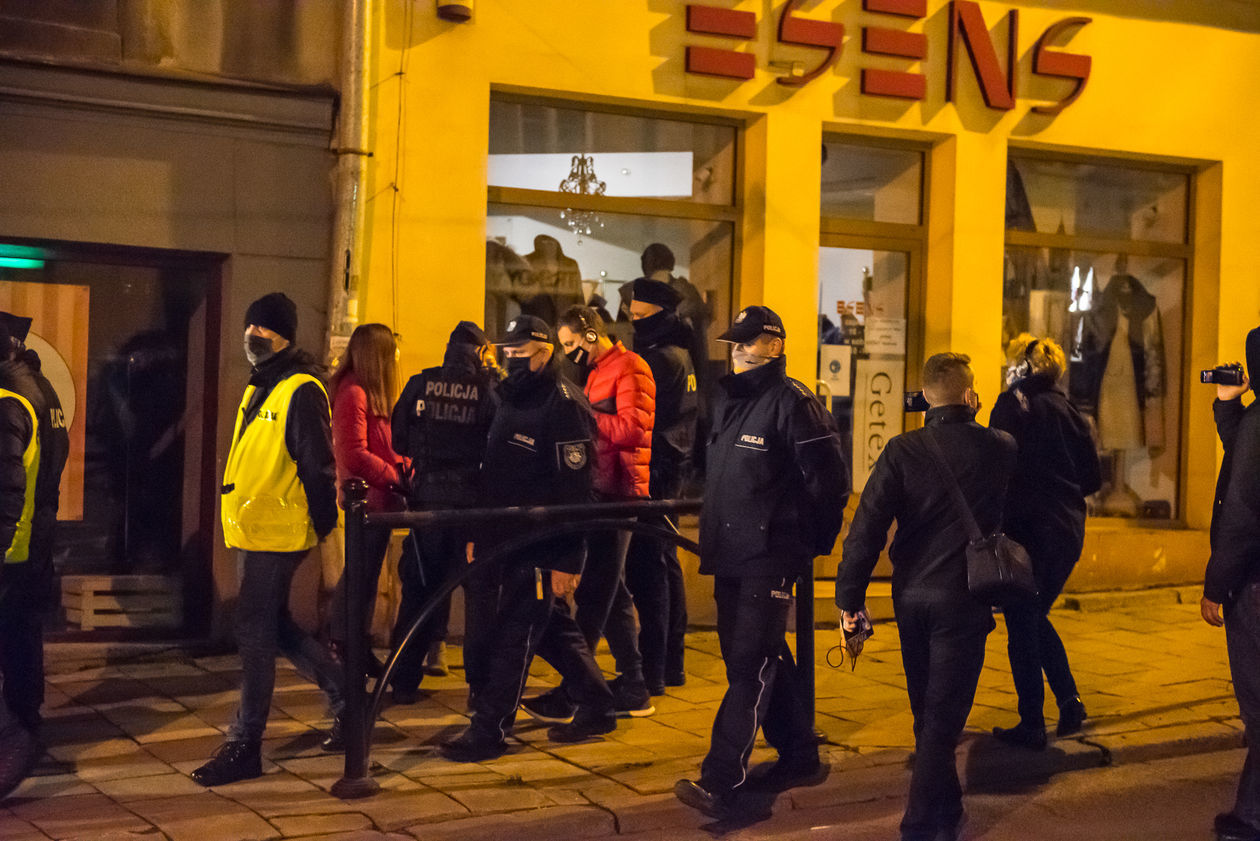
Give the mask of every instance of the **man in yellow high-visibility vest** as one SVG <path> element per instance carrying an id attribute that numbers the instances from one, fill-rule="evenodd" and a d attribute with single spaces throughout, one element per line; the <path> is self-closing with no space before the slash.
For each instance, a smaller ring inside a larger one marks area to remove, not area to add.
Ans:
<path id="1" fill-rule="evenodd" d="M 47 606 L 51 568 L 51 526 L 46 508 L 54 521 L 57 507 L 57 488 L 65 455 L 51 440 L 49 405 L 57 400 L 49 385 L 47 396 L 33 370 L 22 356 L 31 320 L 0 311 L 0 548 L 4 557 L 0 569 L 0 678 L 3 682 L 4 721 L 0 723 L 0 798 L 12 791 L 27 774 L 41 752 L 38 737 L 43 688 L 42 615 Z M 42 457 L 41 445 L 49 457 Z"/>
<path id="2" fill-rule="evenodd" d="M 331 444 L 329 402 L 320 367 L 310 355 L 296 348 L 297 314 L 295 303 L 281 293 L 270 293 L 251 304 L 245 315 L 245 355 L 254 368 L 237 416 L 223 481 L 221 518 L 227 547 L 239 550 L 240 589 L 236 611 L 236 635 L 243 668 L 240 705 L 226 741 L 212 759 L 192 773 L 194 781 L 210 787 L 261 776 L 261 745 L 274 688 L 276 652 L 284 653 L 304 676 L 317 682 L 326 695 L 334 717 L 333 730 L 324 741 L 325 750 L 341 750 L 342 673 L 326 650 L 292 620 L 287 605 L 294 571 L 310 549 L 329 534 L 337 523 L 334 459 Z"/>

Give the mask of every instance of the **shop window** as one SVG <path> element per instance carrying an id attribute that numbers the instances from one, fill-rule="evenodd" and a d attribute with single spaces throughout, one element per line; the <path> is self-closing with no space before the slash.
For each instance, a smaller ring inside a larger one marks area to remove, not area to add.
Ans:
<path id="1" fill-rule="evenodd" d="M 823 143 L 821 206 L 823 217 L 916 225 L 920 223 L 923 169 L 923 152 L 914 149 L 886 148 L 839 141 Z"/>
<path id="2" fill-rule="evenodd" d="M 1059 161 L 1013 155 L 1008 165 L 1003 324 L 1004 348 L 1019 347 L 1021 335 L 1053 339 L 1063 347 L 1070 363 L 1061 385 L 1092 426 L 1103 464 L 1104 488 L 1089 500 L 1090 515 L 1168 521 L 1178 517 L 1181 443 L 1180 428 L 1186 319 L 1185 298 L 1187 268 L 1192 258 L 1188 237 L 1189 174 L 1104 163 Z"/>
<path id="3" fill-rule="evenodd" d="M 495 100 L 491 107 L 485 323 L 490 334 L 500 333 L 516 314 L 531 313 L 553 324 L 568 306 L 585 303 L 604 309 L 613 335 L 634 348 L 625 285 L 644 274 L 641 258 L 648 245 L 662 244 L 672 256 L 674 268 L 660 274 L 684 296 L 678 312 L 698 335 L 693 347 L 702 396 L 726 367 L 726 355 L 715 339 L 731 318 L 735 224 L 740 216 L 734 186 L 737 129 L 732 124 L 615 113 L 531 102 Z"/>

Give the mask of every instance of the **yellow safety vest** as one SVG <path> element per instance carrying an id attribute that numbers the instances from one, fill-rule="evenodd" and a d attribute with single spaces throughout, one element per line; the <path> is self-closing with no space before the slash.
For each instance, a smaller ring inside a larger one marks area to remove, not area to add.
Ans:
<path id="1" fill-rule="evenodd" d="M 31 418 L 31 438 L 22 456 L 22 462 L 26 477 L 23 508 L 13 539 L 5 554 L 4 563 L 11 564 L 26 562 L 29 558 L 32 520 L 35 506 L 35 490 L 39 467 L 38 419 L 36 413 L 27 399 L 14 392 L 0 388 L 0 399 L 13 398 L 21 404 Z"/>
<path id="2" fill-rule="evenodd" d="M 253 551 L 286 552 L 308 550 L 318 542 L 309 513 L 307 495 L 297 472 L 297 465 L 286 446 L 285 431 L 292 395 L 301 386 L 313 382 L 328 396 L 322 382 L 308 374 L 294 374 L 278 383 L 264 401 L 254 419 L 242 430 L 245 411 L 256 389 L 253 385 L 246 388 L 237 417 L 223 482 L 221 518 L 227 547 Z"/>

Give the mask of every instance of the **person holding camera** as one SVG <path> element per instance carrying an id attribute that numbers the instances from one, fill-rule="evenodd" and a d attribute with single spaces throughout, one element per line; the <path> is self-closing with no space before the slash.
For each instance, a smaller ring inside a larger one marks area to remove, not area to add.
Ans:
<path id="1" fill-rule="evenodd" d="M 1216 817 L 1215 828 L 1219 841 L 1258 841 L 1260 837 L 1260 404 L 1253 400 L 1245 409 L 1241 400 L 1252 384 L 1245 372 L 1237 385 L 1218 384 L 1214 412 L 1218 433 L 1224 446 L 1224 458 L 1218 480 L 1210 531 L 1211 555 L 1206 569 L 1201 611 L 1204 620 L 1217 628 L 1224 625 L 1232 679 L 1246 733 L 1248 755 L 1241 774 L 1233 809 Z M 1249 333 L 1246 340 L 1247 373 L 1260 373 L 1260 326 Z"/>
<path id="2" fill-rule="evenodd" d="M 901 841 L 955 841 L 963 824 L 962 792 L 955 763 L 955 750 L 972 705 L 984 659 L 986 637 L 995 626 L 989 605 L 973 597 L 968 588 L 968 530 L 961 519 L 945 468 L 952 473 L 982 532 L 991 535 L 1001 520 L 1008 485 L 1016 467 L 1016 443 L 1008 433 L 979 425 L 974 418 L 979 405 L 968 355 L 941 352 L 928 359 L 922 374 L 924 394 L 930 406 L 923 427 L 892 438 L 880 455 L 865 486 L 845 543 L 836 579 L 836 600 L 845 632 L 857 631 L 869 582 L 894 520 L 898 527 L 889 553 L 893 565 L 892 594 L 917 747 L 906 810 L 900 825 Z"/>
<path id="3" fill-rule="evenodd" d="M 1101 487 L 1101 468 L 1089 424 L 1057 385 L 1068 366 L 1064 352 L 1056 342 L 1023 334 L 1012 341 L 1007 351 L 1012 363 L 1008 373 L 1009 389 L 999 396 L 990 416 L 990 427 L 1011 433 L 1020 451 L 1009 491 L 1004 527 L 1007 534 L 1028 550 L 1039 593 L 1035 601 L 1005 606 L 1003 613 L 1008 632 L 1008 655 L 1018 699 L 1019 723 L 1010 728 L 994 727 L 993 734 L 1004 742 L 1038 750 L 1046 748 L 1043 671 L 1059 706 L 1057 735 L 1065 736 L 1079 731 L 1086 716 L 1063 644 L 1048 615 L 1080 556 L 1084 542 L 1086 510 L 1085 498 Z"/>

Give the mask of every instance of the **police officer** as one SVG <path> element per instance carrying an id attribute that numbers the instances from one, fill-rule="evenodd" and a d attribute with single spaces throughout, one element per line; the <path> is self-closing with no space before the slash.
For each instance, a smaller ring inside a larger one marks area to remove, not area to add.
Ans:
<path id="1" fill-rule="evenodd" d="M 682 297 L 665 282 L 641 277 L 633 282 L 630 308 L 636 351 L 647 362 L 656 384 L 655 420 L 652 432 L 650 466 L 650 496 L 654 499 L 671 499 L 679 496 L 693 451 L 699 407 L 696 376 L 688 348 L 692 335 L 675 313 Z M 684 655 L 687 616 L 684 580 L 675 545 L 641 535 L 633 535 L 627 557 L 626 581 L 639 616 L 639 641 L 647 687 L 653 695 L 663 694 L 666 686 L 680 686 L 685 682 Z"/>
<path id="2" fill-rule="evenodd" d="M 413 511 L 471 507 L 477 503 L 477 478 L 489 429 L 498 401 L 497 391 L 499 376 L 493 349 L 481 328 L 469 321 L 460 321 L 450 335 L 442 365 L 423 370 L 408 381 L 392 414 L 392 434 L 395 451 L 411 459 L 412 473 L 409 479 L 409 504 Z M 395 649 L 427 601 L 464 562 L 466 539 L 463 530 L 450 528 L 413 531 L 406 541 L 398 569 L 403 594 L 391 644 Z M 465 676 L 473 693 L 484 683 L 485 636 L 495 608 L 496 593 L 493 581 L 479 575 L 465 586 Z M 425 653 L 433 660 L 435 650 L 444 643 L 451 605 L 448 598 L 432 613 L 398 663 L 391 682 L 394 703 L 413 704 L 425 669 Z"/>
<path id="3" fill-rule="evenodd" d="M 472 724 L 459 736 L 439 748 L 448 759 L 469 762 L 499 757 L 506 749 L 506 737 L 511 734 L 521 694 L 535 652 L 541 654 L 571 679 L 572 693 L 579 706 L 572 721 L 549 729 L 553 741 L 577 741 L 616 729 L 612 695 L 563 599 L 576 590 L 585 554 L 585 541 L 580 537 L 563 537 L 525 548 L 502 560 L 502 583 L 485 686 L 472 696 Z M 502 401 L 491 427 L 480 477 L 482 505 L 500 507 L 583 503 L 591 500 L 594 421 L 581 389 L 557 375 L 551 364 L 554 346 L 547 324 L 537 317 L 522 314 L 508 324 L 505 346 L 507 377 L 500 386 Z M 490 524 L 468 548 L 468 560 L 490 557 L 496 545 L 516 535 L 515 524 Z"/>
<path id="4" fill-rule="evenodd" d="M 780 757 L 758 784 L 784 788 L 822 772 L 817 746 L 785 636 L 794 580 L 810 573 L 812 558 L 830 552 L 839 533 L 850 485 L 839 438 L 833 421 L 807 387 L 786 375 L 785 328 L 779 316 L 764 306 L 746 307 L 719 340 L 730 344 L 734 372 L 719 380 L 707 450 L 707 487 L 700 522 L 701 573 L 713 575 L 719 638 L 729 686 L 715 718 L 710 749 L 702 763 L 699 780 L 678 780 L 674 793 L 682 802 L 718 819 L 730 816 L 749 780 L 747 765 L 759 726 Z"/>
<path id="5" fill-rule="evenodd" d="M 223 481 L 221 518 L 227 547 L 238 549 L 240 584 L 236 613 L 236 635 L 242 666 L 240 705 L 226 741 L 213 758 L 191 774 L 200 785 L 215 786 L 261 775 L 261 745 L 274 687 L 276 650 L 283 652 L 305 676 L 313 678 L 325 694 L 335 718 L 333 729 L 324 743 L 325 750 L 340 749 L 340 715 L 343 708 L 343 675 L 326 650 L 292 620 L 287 606 L 292 578 L 305 553 L 331 532 L 338 519 L 328 395 L 316 360 L 296 347 L 297 313 L 295 304 L 282 293 L 269 293 L 251 304 L 245 313 L 244 352 L 253 369 L 238 412 Z"/>
<path id="6" fill-rule="evenodd" d="M 49 605 L 53 574 L 52 543 L 58 505 L 60 476 L 68 453 L 68 439 L 57 394 L 38 370 L 38 357 L 23 346 L 32 320 L 0 311 L 0 546 L 4 551 L 4 562 L 0 570 L 0 677 L 3 681 L 3 696 L 9 717 L 0 732 L 0 798 L 6 795 L 22 781 L 39 755 L 38 732 L 44 685 L 41 619 Z"/>

